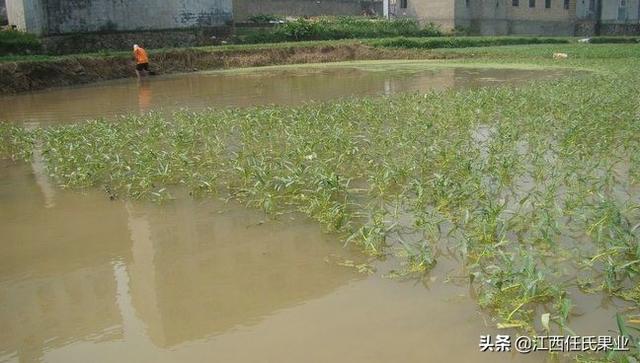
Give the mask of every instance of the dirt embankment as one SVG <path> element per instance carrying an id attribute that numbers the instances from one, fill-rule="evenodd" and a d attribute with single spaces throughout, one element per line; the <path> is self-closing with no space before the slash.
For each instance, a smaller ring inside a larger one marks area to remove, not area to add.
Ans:
<path id="1" fill-rule="evenodd" d="M 301 46 L 231 50 L 181 49 L 157 52 L 151 55 L 151 68 L 159 74 L 163 74 L 218 69 L 305 63 L 314 63 L 356 60 L 431 58 L 428 54 L 418 51 L 375 48 L 359 44 L 332 45 Z M 55 60 L 12 62 L 0 63 L 0 94 L 7 94 L 38 90 L 54 87 L 74 85 L 123 78 L 135 77 L 133 61 L 127 57 L 115 57 L 80 56 L 60 58 Z"/>

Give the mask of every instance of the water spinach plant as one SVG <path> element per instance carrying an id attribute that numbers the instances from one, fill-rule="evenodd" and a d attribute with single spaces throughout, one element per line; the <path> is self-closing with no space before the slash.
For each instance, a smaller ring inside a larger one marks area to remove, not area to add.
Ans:
<path id="1" fill-rule="evenodd" d="M 383 255 L 393 246 L 403 249 L 411 273 L 426 272 L 437 263 L 438 250 L 449 249 L 458 256 L 482 307 L 493 313 L 499 327 L 513 327 L 534 335 L 539 317 L 559 330 L 571 332 L 571 311 L 578 294 L 599 292 L 628 302 L 628 307 L 619 318 L 626 330 L 635 323 L 640 299 L 640 74 L 640 49 L 632 45 L 571 45 L 456 50 L 476 63 L 538 63 L 554 65 L 551 54 L 558 49 L 571 55 L 562 65 L 593 70 L 574 74 L 558 80 L 534 82 L 519 86 L 437 91 L 382 97 L 349 99 L 295 106 L 265 106 L 194 113 L 180 112 L 170 118 L 157 114 L 34 129 L 4 123 L 0 127 L 0 154 L 5 158 L 28 160 L 36 144 L 46 160 L 51 177 L 63 188 L 103 187 L 114 197 L 167 200 L 175 187 L 187 188 L 194 197 L 215 194 L 240 200 L 273 216 L 295 209 L 314 219 L 348 243 L 360 244 L 368 253 Z M 582 360 L 637 361 L 639 352 L 635 347 L 626 353 L 577 357 Z"/>

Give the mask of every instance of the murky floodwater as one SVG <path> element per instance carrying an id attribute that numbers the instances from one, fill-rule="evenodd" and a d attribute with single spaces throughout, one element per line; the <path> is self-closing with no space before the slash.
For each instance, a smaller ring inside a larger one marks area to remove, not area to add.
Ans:
<path id="1" fill-rule="evenodd" d="M 67 122 L 125 114 L 162 110 L 169 112 L 184 108 L 195 110 L 213 107 L 247 106 L 265 104 L 295 104 L 311 100 L 319 101 L 349 96 L 368 95 L 387 95 L 403 92 L 450 88 L 463 88 L 502 84 L 513 84 L 538 79 L 548 79 L 560 77 L 564 72 L 556 70 L 544 70 L 488 69 L 435 67 L 433 63 L 425 62 L 374 62 L 344 63 L 320 66 L 288 67 L 269 67 L 262 69 L 223 71 L 152 77 L 140 82 L 128 79 L 83 86 L 63 88 L 14 96 L 0 97 L 0 120 L 10 121 Z"/>
<path id="2" fill-rule="evenodd" d="M 0 167 L 0 228 L 3 237 L 0 259 L 0 362 L 329 362 L 443 362 L 544 361 L 546 356 L 505 353 L 478 353 L 479 334 L 497 334 L 495 323 L 479 311 L 466 282 L 458 263 L 443 255 L 425 284 L 381 277 L 395 267 L 395 260 L 373 261 L 340 243 L 304 217 L 292 214 L 270 222 L 259 212 L 209 199 L 182 198 L 164 205 L 139 202 L 109 201 L 101 191 L 82 192 L 64 191 L 50 187 L 36 165 L 16 165 L 3 162 Z M 594 295 L 578 301 L 578 309 L 590 318 L 573 321 L 572 327 L 583 333 L 603 334 L 613 327 L 609 300 Z M 375 274 L 360 273 L 354 268 L 342 266 L 346 260 L 374 265 Z"/>
<path id="3" fill-rule="evenodd" d="M 345 259 L 365 262 L 363 256 L 343 247 L 330 236 L 322 233 L 316 225 L 296 215 L 265 223 L 260 213 L 214 201 L 179 200 L 164 206 L 119 201 L 111 202 L 100 192 L 81 193 L 46 189 L 30 166 L 3 166 L 0 170 L 0 220 L 3 239 L 0 263 L 0 361 L 106 362 L 263 361 L 283 362 L 320 361 L 439 361 L 452 354 L 476 360 L 477 335 L 488 330 L 464 288 L 436 280 L 430 290 L 423 286 L 387 280 L 338 265 Z"/>
<path id="4" fill-rule="evenodd" d="M 164 205 L 139 202 L 110 201 L 102 191 L 63 191 L 50 184 L 38 154 L 31 164 L 0 163 L 0 362 L 454 362 L 543 362 L 545 354 L 478 353 L 479 335 L 514 332 L 495 330 L 495 323 L 478 309 L 459 263 L 441 254 L 436 267 L 423 283 L 383 278 L 397 263 L 396 259 L 373 260 L 352 249 L 343 247 L 334 236 L 323 233 L 315 223 L 293 213 L 274 221 L 267 220 L 260 212 L 210 199 L 179 198 Z M 146 87 L 149 95 L 144 108 L 193 106 L 198 107 L 298 102 L 357 94 L 369 94 L 514 81 L 505 70 L 440 69 L 392 73 L 345 67 L 297 71 L 292 69 L 253 73 L 214 73 L 152 79 L 145 86 L 126 81 L 12 97 L 13 107 L 0 106 L 3 119 L 46 122 L 141 110 L 140 92 Z M 573 301 L 587 318 L 574 317 L 571 327 L 581 334 L 606 334 L 615 328 L 612 315 L 616 308 L 610 300 L 593 294 Z M 360 273 L 348 261 L 374 266 L 374 274 Z M 521 72 L 516 79 L 529 77 Z"/>

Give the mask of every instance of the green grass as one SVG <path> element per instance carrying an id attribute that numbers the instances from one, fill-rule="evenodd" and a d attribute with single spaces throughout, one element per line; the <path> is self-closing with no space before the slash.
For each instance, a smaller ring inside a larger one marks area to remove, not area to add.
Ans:
<path id="1" fill-rule="evenodd" d="M 590 38 L 590 43 L 594 44 L 613 43 L 640 43 L 640 37 L 618 36 L 600 36 L 596 37 Z"/>
<path id="2" fill-rule="evenodd" d="M 503 36 L 501 37 L 446 37 L 424 38 L 411 38 L 403 37 L 370 41 L 369 44 L 380 47 L 420 49 L 455 48 L 496 46 L 534 44 L 564 44 L 572 42 L 572 38 L 552 37 L 525 37 Z"/>
<path id="3" fill-rule="evenodd" d="M 7 30 L 9 31 L 0 31 L 0 56 L 5 56 L 29 54 L 35 53 L 41 51 L 41 43 L 37 36 L 19 31 Z"/>
<path id="4" fill-rule="evenodd" d="M 383 48 L 393 48 L 414 49 L 418 51 L 431 51 L 436 52 L 440 49 L 445 49 L 451 54 L 458 54 L 466 47 L 472 48 L 502 46 L 528 45 L 533 46 L 543 44 L 575 44 L 578 38 L 562 37 L 515 37 L 511 36 L 497 37 L 403 37 L 371 39 L 366 38 L 354 39 L 327 40 L 286 41 L 262 44 L 232 44 L 216 46 L 185 48 L 175 48 L 153 49 L 149 50 L 151 56 L 158 55 L 168 52 L 182 52 L 186 51 L 203 52 L 248 52 L 266 49 L 276 49 L 335 46 L 358 44 Z M 96 53 L 87 53 L 56 56 L 38 54 L 22 55 L 0 55 L 0 63 L 7 62 L 30 62 L 34 61 L 53 62 L 73 58 L 104 58 L 108 57 L 125 59 L 129 59 L 132 54 L 128 51 L 105 51 Z M 599 43 L 612 43 L 629 42 L 628 37 L 602 37 Z M 491 49 L 492 55 L 497 52 Z M 521 53 L 514 54 L 519 57 Z"/>
<path id="5" fill-rule="evenodd" d="M 51 176 L 64 188 L 105 188 L 111 197 L 171 200 L 173 187 L 187 188 L 195 197 L 218 195 L 239 200 L 274 217 L 291 209 L 303 212 L 347 243 L 359 244 L 366 252 L 379 255 L 403 248 L 411 274 L 426 273 L 437 261 L 436 249 L 448 248 L 456 253 L 482 308 L 491 313 L 500 327 L 514 327 L 534 335 L 535 325 L 547 312 L 552 329 L 571 332 L 572 291 L 578 289 L 627 301 L 630 308 L 620 312 L 621 333 L 632 335 L 629 319 L 638 314 L 640 269 L 640 74 L 640 47 L 632 45 L 549 44 L 543 45 L 433 50 L 454 53 L 464 58 L 458 62 L 499 67 L 508 64 L 542 67 L 562 66 L 585 70 L 557 80 L 533 82 L 523 86 L 437 91 L 388 97 L 361 98 L 291 107 L 270 106 L 196 113 L 180 112 L 171 120 L 157 114 L 125 117 L 118 122 L 99 121 L 29 130 L 8 123 L 0 126 L 0 156 L 24 161 L 35 148 L 42 152 Z M 577 357 L 583 361 L 632 362 L 639 358 L 637 338 L 630 352 Z M 567 52 L 568 60 L 554 61 L 551 56 L 556 51 Z"/>

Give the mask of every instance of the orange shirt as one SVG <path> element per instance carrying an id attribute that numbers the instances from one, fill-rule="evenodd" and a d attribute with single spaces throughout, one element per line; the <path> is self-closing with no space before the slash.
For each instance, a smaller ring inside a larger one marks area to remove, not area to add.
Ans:
<path id="1" fill-rule="evenodd" d="M 138 64 L 148 63 L 148 56 L 146 52 L 143 48 L 140 47 L 135 50 L 134 49 L 134 54 L 136 61 L 137 65 Z"/>

